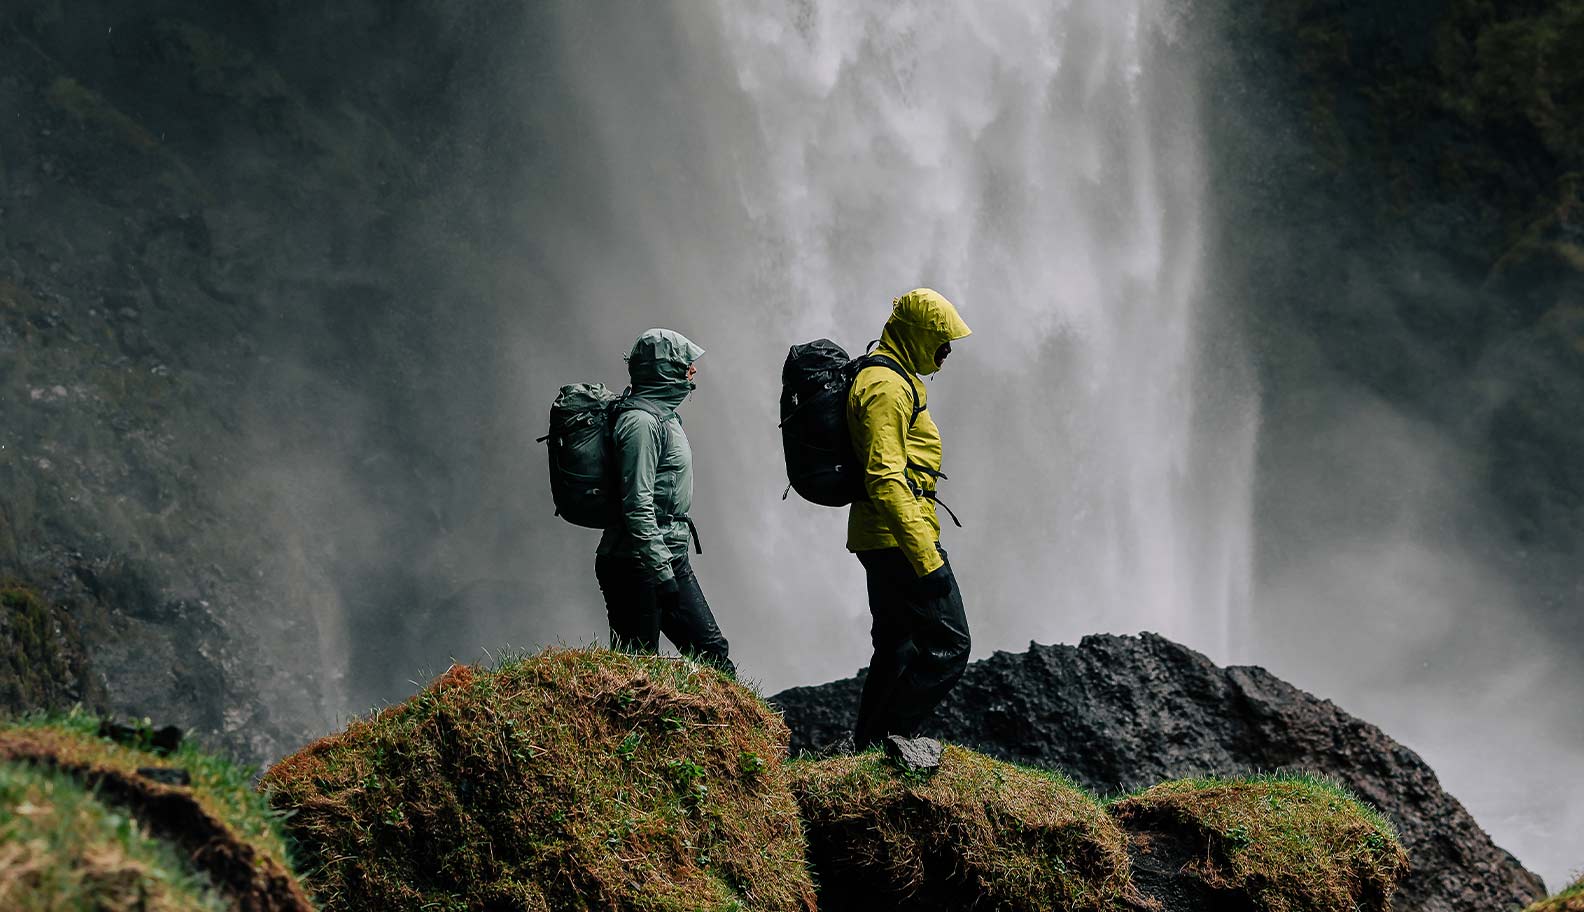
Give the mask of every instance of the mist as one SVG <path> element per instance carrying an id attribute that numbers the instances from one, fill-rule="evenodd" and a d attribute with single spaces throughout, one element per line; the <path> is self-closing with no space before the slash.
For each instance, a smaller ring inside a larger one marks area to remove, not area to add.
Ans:
<path id="1" fill-rule="evenodd" d="M 847 676 L 869 660 L 862 568 L 844 551 L 845 513 L 781 497 L 785 481 L 775 416 L 780 367 L 789 345 L 828 336 L 854 351 L 879 335 L 893 296 L 921 284 L 944 292 L 974 330 L 928 390 L 946 448 L 942 497 L 965 522 L 943 532 L 965 595 L 976 656 L 1101 632 L 1158 631 L 1224 662 L 1257 663 L 1367 719 L 1420 753 L 1498 841 L 1555 885 L 1579 862 L 1584 803 L 1573 782 L 1584 756 L 1576 709 L 1584 688 L 1574 660 L 1528 606 L 1540 589 L 1505 560 L 1479 480 L 1483 456 L 1457 437 L 1304 360 L 1305 397 L 1264 398 L 1243 323 L 1249 302 L 1226 299 L 1205 122 L 1191 7 L 1109 0 L 1062 3 L 903 4 L 862 12 L 834 2 L 640 4 L 612 18 L 576 2 L 443 33 L 474 56 L 443 116 L 458 156 L 426 171 L 433 199 L 391 232 L 420 258 L 391 265 L 418 306 L 387 331 L 392 375 L 352 382 L 323 364 L 368 353 L 325 354 L 303 342 L 323 328 L 283 322 L 268 339 L 267 404 L 248 416 L 255 464 L 244 486 L 266 502 L 260 517 L 286 544 L 279 574 L 323 673 L 322 724 L 405 694 L 450 661 L 604 638 L 603 606 L 591 572 L 597 534 L 554 519 L 539 437 L 557 387 L 574 382 L 626 383 L 621 356 L 644 328 L 669 326 L 704 346 L 698 392 L 679 409 L 695 452 L 695 512 L 705 551 L 693 562 L 741 671 L 767 692 Z M 372 306 L 343 319 L 379 320 Z"/>

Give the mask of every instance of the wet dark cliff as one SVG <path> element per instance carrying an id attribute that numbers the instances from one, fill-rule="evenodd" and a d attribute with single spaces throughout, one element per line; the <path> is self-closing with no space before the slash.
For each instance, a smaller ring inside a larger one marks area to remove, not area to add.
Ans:
<path id="1" fill-rule="evenodd" d="M 417 569 L 474 508 L 457 477 L 491 477 L 481 441 L 492 433 L 487 396 L 461 396 L 496 359 L 490 301 L 457 299 L 499 213 L 482 200 L 504 175 L 527 171 L 525 145 L 479 112 L 504 101 L 483 34 L 506 14 L 501 8 L 367 2 L 351 4 L 61 3 L 23 0 L 0 12 L 0 425 L 0 576 L 28 584 L 51 605 L 69 606 L 91 670 L 115 710 L 176 723 L 258 760 L 289 748 L 304 731 L 391 694 L 419 665 L 400 644 L 435 636 L 429 611 L 453 590 L 444 568 Z M 400 617 L 399 624 L 364 623 L 370 614 Z M 476 141 L 500 139 L 487 160 Z"/>
<path id="2" fill-rule="evenodd" d="M 1259 499 L 1263 564 L 1270 566 L 1319 537 L 1329 520 L 1370 521 L 1370 508 L 1333 495 L 1356 512 L 1344 518 L 1289 490 L 1288 480 L 1314 471 L 1325 433 L 1372 409 L 1386 410 L 1449 453 L 1424 486 L 1464 485 L 1459 506 L 1436 510 L 1426 525 L 1482 527 L 1443 533 L 1526 587 L 1526 603 L 1563 635 L 1577 635 L 1584 587 L 1578 558 L 1584 548 L 1584 213 L 1584 4 L 1567 0 L 1347 3 L 1336 0 L 1267 0 L 1219 10 L 1215 47 L 1206 49 L 1205 111 L 1211 154 L 1216 288 L 1241 311 L 1260 370 L 1263 395 Z"/>

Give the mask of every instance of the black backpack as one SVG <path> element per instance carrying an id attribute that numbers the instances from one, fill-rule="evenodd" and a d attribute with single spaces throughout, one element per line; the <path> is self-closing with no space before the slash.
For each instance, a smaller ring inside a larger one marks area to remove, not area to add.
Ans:
<path id="1" fill-rule="evenodd" d="M 613 434 L 614 418 L 619 412 L 629 409 L 643 409 L 659 419 L 663 451 L 665 444 L 667 410 L 640 398 L 619 395 L 600 384 L 572 384 L 561 388 L 551 407 L 549 433 L 537 441 L 548 442 L 550 484 L 557 515 L 578 526 L 600 529 L 610 528 L 619 520 L 620 512 L 618 485 L 615 475 Z"/>
<path id="2" fill-rule="evenodd" d="M 915 401 L 909 427 L 924 409 L 909 375 L 901 365 L 885 355 L 867 354 L 854 360 L 838 345 L 827 338 L 791 347 L 783 368 L 780 407 L 780 426 L 790 490 L 816 505 L 838 507 L 867 500 L 862 465 L 851 440 L 847 422 L 847 400 L 857 373 L 869 366 L 886 366 L 906 379 Z"/>

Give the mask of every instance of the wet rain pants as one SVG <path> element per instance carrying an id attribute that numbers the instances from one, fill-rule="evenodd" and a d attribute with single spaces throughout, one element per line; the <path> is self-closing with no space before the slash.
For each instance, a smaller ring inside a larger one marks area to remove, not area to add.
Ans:
<path id="1" fill-rule="evenodd" d="M 632 555 L 604 554 L 596 556 L 596 576 L 605 601 L 613 648 L 653 654 L 658 652 L 661 632 L 683 654 L 706 661 L 735 676 L 735 667 L 729 658 L 729 644 L 719 629 L 689 561 L 688 554 L 672 558 L 670 566 L 677 585 L 677 593 L 666 593 L 657 588 L 645 567 Z"/>
<path id="2" fill-rule="evenodd" d="M 900 547 L 855 552 L 866 571 L 874 651 L 863 689 L 853 736 L 858 751 L 873 746 L 892 734 L 910 737 L 959 680 L 967 664 L 971 643 L 961 595 L 954 576 L 948 594 L 938 597 L 924 593 L 913 563 Z M 946 561 L 946 551 L 938 548 L 941 561 Z"/>

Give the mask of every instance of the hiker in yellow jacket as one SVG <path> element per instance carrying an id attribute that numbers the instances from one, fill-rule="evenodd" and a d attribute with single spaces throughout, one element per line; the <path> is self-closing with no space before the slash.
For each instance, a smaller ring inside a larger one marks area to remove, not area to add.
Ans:
<path id="1" fill-rule="evenodd" d="M 856 749 L 863 750 L 894 734 L 909 738 L 962 676 L 971 646 L 961 594 L 944 550 L 940 546 L 935 491 L 943 461 L 940 432 L 929 413 L 923 376 L 938 372 L 951 351 L 951 342 L 971 334 L 952 304 L 932 289 L 918 288 L 894 300 L 892 314 L 872 355 L 892 361 L 903 370 L 872 364 L 858 372 L 848 397 L 847 419 L 855 449 L 863 464 L 866 499 L 850 507 L 847 548 L 854 552 L 866 570 L 875 654 L 869 667 L 853 735 Z"/>

